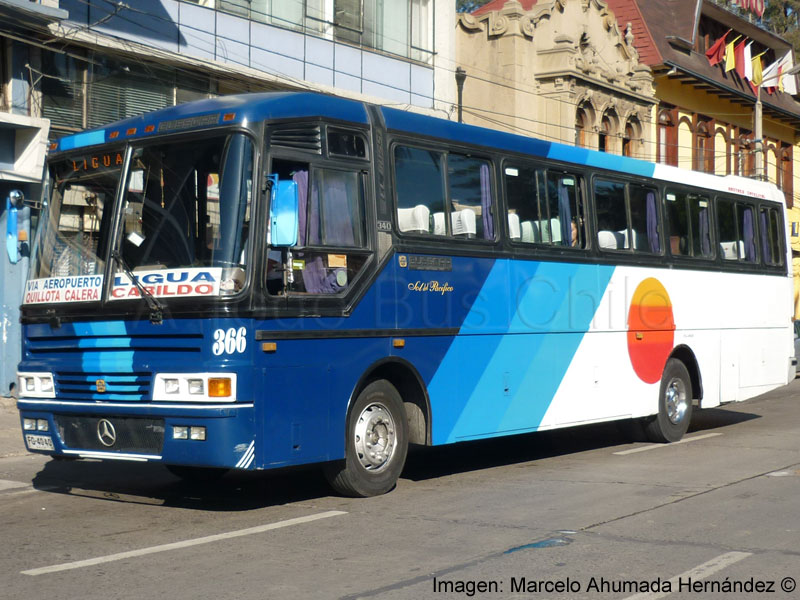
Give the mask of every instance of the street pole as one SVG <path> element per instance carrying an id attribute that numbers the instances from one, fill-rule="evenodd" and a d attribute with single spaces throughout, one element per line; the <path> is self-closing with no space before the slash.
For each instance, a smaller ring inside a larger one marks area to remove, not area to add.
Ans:
<path id="1" fill-rule="evenodd" d="M 455 73 L 455 77 L 457 85 L 458 103 L 457 111 L 458 118 L 458 122 L 461 123 L 462 121 L 462 102 L 463 88 L 464 84 L 467 74 L 465 70 L 460 67 L 457 67 Z"/>
<path id="2" fill-rule="evenodd" d="M 763 107 L 760 96 L 761 85 L 756 86 L 756 100 L 754 112 L 754 121 L 755 119 L 754 134 L 755 170 L 755 178 L 760 181 L 764 179 L 763 129 Z"/>

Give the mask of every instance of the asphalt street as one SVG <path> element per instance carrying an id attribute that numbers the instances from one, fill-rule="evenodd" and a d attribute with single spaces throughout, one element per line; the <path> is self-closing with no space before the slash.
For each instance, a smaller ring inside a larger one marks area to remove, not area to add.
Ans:
<path id="1" fill-rule="evenodd" d="M 64 462 L 24 453 L 13 407 L 0 412 L 0 596 L 11 598 L 174 598 L 178 599 L 353 598 L 408 599 L 489 598 L 599 598 L 637 600 L 661 598 L 798 598 L 792 584 L 800 576 L 800 381 L 744 403 L 699 412 L 683 442 L 663 446 L 624 440 L 613 423 L 414 451 L 396 489 L 382 497 L 356 500 L 333 496 L 316 470 L 230 474 L 213 484 L 186 484 L 158 465 L 82 461 Z"/>

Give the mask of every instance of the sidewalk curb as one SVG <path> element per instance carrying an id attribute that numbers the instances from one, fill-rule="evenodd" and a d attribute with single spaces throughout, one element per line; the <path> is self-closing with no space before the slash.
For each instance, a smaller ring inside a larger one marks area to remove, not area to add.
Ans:
<path id="1" fill-rule="evenodd" d="M 13 410 L 15 413 L 17 409 L 16 406 L 17 399 L 11 396 L 0 396 L 0 412 L 8 411 Z"/>

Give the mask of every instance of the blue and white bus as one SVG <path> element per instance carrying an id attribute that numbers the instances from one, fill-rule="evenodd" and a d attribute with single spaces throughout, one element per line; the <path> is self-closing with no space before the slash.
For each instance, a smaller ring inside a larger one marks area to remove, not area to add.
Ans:
<path id="1" fill-rule="evenodd" d="M 735 177 L 717 177 L 334 97 L 305 93 L 272 93 L 222 97 L 176 106 L 57 140 L 49 155 L 49 188 L 35 241 L 22 311 L 25 350 L 19 368 L 19 409 L 27 449 L 59 457 L 161 462 L 180 476 L 320 463 L 339 493 L 365 497 L 390 491 L 401 473 L 409 444 L 436 445 L 613 420 L 634 419 L 654 441 L 676 441 L 686 432 L 693 410 L 745 399 L 785 384 L 794 376 L 790 265 L 782 193 L 773 185 Z"/>

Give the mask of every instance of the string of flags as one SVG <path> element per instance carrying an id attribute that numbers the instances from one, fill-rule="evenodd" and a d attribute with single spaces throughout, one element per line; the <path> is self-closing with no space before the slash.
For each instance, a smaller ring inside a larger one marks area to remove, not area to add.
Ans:
<path id="1" fill-rule="evenodd" d="M 766 51 L 752 57 L 752 48 L 753 42 L 738 34 L 732 41 L 727 41 L 727 36 L 733 31 L 730 29 L 708 49 L 705 54 L 711 66 L 722 64 L 725 72 L 735 71 L 739 77 L 748 81 L 755 95 L 759 86 L 763 87 L 771 94 L 777 90 L 793 95 L 798 93 L 796 79 L 793 74 L 783 75 L 795 66 L 791 49 L 779 60 L 764 68 L 762 58 Z"/>

